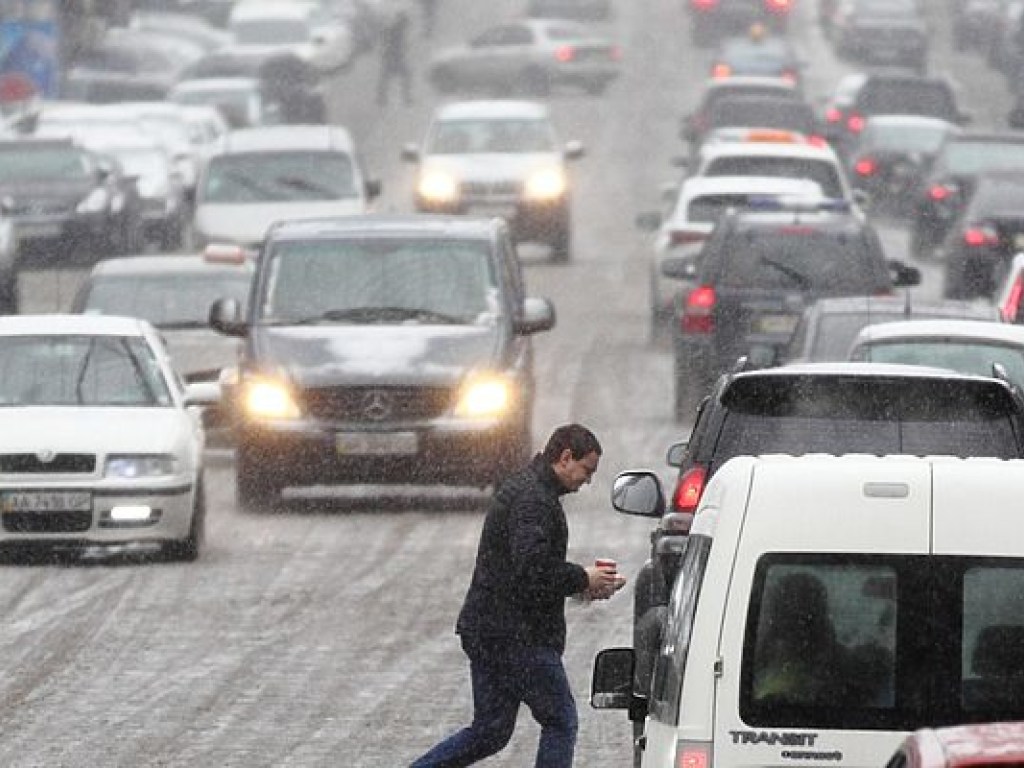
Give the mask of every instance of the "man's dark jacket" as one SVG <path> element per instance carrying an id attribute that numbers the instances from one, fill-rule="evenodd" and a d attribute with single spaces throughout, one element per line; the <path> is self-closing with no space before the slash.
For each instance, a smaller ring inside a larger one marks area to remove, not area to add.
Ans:
<path id="1" fill-rule="evenodd" d="M 566 491 L 542 455 L 537 455 L 524 469 L 508 477 L 497 490 L 485 519 L 472 580 L 455 631 L 473 644 L 540 646 L 564 651 L 566 635 L 565 598 L 584 590 L 589 583 L 584 567 L 567 562 L 568 528 L 559 497 Z"/>

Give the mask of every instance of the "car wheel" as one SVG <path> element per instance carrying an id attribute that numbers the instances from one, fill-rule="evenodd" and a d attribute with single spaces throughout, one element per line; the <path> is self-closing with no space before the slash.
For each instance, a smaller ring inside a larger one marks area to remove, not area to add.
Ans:
<path id="1" fill-rule="evenodd" d="M 0 315 L 7 314 L 17 314 L 18 310 L 18 284 L 17 273 L 12 270 L 10 273 L 0 273 Z"/>
<path id="2" fill-rule="evenodd" d="M 572 256 L 572 240 L 571 223 L 567 221 L 560 225 L 552 238 L 550 242 L 550 261 L 554 263 L 566 263 L 570 261 Z"/>
<path id="3" fill-rule="evenodd" d="M 529 95 L 540 98 L 548 96 L 551 88 L 551 84 L 549 74 L 540 69 L 532 68 L 523 72 L 521 76 L 520 82 L 524 91 Z"/>
<path id="4" fill-rule="evenodd" d="M 254 456 L 255 449 L 239 445 L 236 451 L 235 467 L 236 503 L 247 511 L 256 513 L 270 511 L 280 502 L 280 496 L 285 484 L 278 475 Z"/>
<path id="5" fill-rule="evenodd" d="M 194 497 L 192 517 L 188 536 L 183 540 L 170 543 L 164 550 L 169 559 L 185 562 L 191 562 L 198 559 L 203 541 L 205 537 L 205 521 L 206 513 L 205 490 L 200 474 L 200 479 L 197 483 Z"/>

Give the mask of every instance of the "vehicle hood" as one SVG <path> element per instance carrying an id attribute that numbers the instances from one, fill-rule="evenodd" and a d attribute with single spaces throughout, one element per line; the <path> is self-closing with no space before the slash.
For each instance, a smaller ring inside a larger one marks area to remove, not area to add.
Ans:
<path id="1" fill-rule="evenodd" d="M 49 449 L 55 452 L 104 453 L 173 453 L 186 437 L 190 427 L 189 417 L 180 409 L 173 407 L 124 408 L 105 407 L 0 407 L 0 431 L 4 435 L 3 450 L 7 453 L 35 452 Z"/>
<path id="2" fill-rule="evenodd" d="M 215 381 L 220 369 L 237 365 L 241 346 L 240 339 L 228 337 L 208 329 L 160 329 L 160 334 L 164 340 L 175 369 L 188 381 L 200 380 L 207 381 Z"/>
<path id="3" fill-rule="evenodd" d="M 303 387 L 407 385 L 452 386 L 470 370 L 491 368 L 497 363 L 498 333 L 496 326 L 445 326 L 429 325 L 407 326 L 345 326 L 332 325 L 303 327 L 258 327 L 252 332 L 257 359 L 266 361 L 266 370 L 283 372 L 294 382 Z"/>
<path id="4" fill-rule="evenodd" d="M 275 221 L 330 216 L 344 216 L 366 213 L 366 204 L 361 198 L 354 197 L 341 200 L 314 202 L 308 201 L 231 204 L 211 203 L 200 203 L 195 214 L 195 227 L 207 241 L 226 242 L 252 245 L 261 242 L 267 230 Z"/>
<path id="5" fill-rule="evenodd" d="M 529 174 L 542 168 L 559 167 L 563 165 L 562 157 L 557 153 L 476 153 L 463 155 L 433 155 L 425 158 L 422 171 L 444 171 L 464 180 L 493 181 L 504 180 L 525 180 Z"/>

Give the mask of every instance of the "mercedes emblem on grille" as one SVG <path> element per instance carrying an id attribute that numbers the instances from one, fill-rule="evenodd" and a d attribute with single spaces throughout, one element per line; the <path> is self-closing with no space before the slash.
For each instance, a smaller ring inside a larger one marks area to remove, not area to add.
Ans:
<path id="1" fill-rule="evenodd" d="M 382 421 L 391 416 L 393 409 L 393 402 L 391 396 L 386 392 L 379 390 L 372 390 L 365 395 L 362 400 L 362 411 L 366 418 L 372 421 Z"/>
<path id="2" fill-rule="evenodd" d="M 44 449 L 37 452 L 36 456 L 38 460 L 42 463 L 51 463 L 55 459 L 56 453 L 52 450 L 48 449 Z"/>

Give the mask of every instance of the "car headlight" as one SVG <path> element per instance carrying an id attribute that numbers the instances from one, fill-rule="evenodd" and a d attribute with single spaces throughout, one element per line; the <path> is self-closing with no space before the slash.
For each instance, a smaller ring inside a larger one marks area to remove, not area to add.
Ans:
<path id="1" fill-rule="evenodd" d="M 252 379 L 245 383 L 242 398 L 242 403 L 245 414 L 252 418 L 268 420 L 293 419 L 300 417 L 301 412 L 288 386 L 279 381 L 271 379 Z"/>
<path id="2" fill-rule="evenodd" d="M 419 178 L 418 191 L 420 197 L 430 202 L 439 203 L 448 203 L 455 202 L 458 198 L 459 188 L 457 179 L 451 174 L 440 171 L 427 171 Z"/>
<path id="3" fill-rule="evenodd" d="M 164 454 L 148 455 L 144 454 L 134 455 L 112 455 L 107 457 L 103 476 L 110 478 L 128 479 L 172 476 L 178 473 L 178 461 L 175 456 Z"/>
<path id="4" fill-rule="evenodd" d="M 514 386 L 508 378 L 497 374 L 476 374 L 469 377 L 463 384 L 455 411 L 457 416 L 468 418 L 493 418 L 505 415 L 511 408 L 514 398 Z"/>
<path id="5" fill-rule="evenodd" d="M 564 171 L 559 168 L 546 168 L 535 172 L 528 177 L 525 187 L 525 197 L 532 200 L 552 200 L 562 197 L 568 185 Z"/>
<path id="6" fill-rule="evenodd" d="M 109 196 L 107 190 L 100 188 L 95 188 L 89 193 L 87 197 L 80 202 L 77 207 L 77 211 L 81 213 L 97 213 L 101 212 L 107 208 L 109 203 Z"/>

